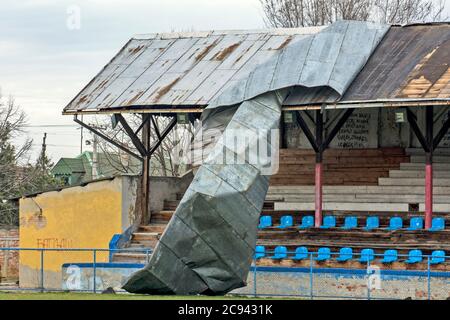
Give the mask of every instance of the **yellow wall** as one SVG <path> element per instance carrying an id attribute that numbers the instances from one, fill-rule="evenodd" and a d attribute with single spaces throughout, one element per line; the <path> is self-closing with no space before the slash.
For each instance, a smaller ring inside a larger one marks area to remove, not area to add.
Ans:
<path id="1" fill-rule="evenodd" d="M 127 220 L 122 217 L 130 213 L 124 212 L 122 189 L 122 181 L 119 177 L 114 179 L 94 182 L 82 187 L 72 187 L 56 192 L 47 192 L 32 198 L 24 198 L 20 200 L 20 248 L 108 248 L 109 242 L 114 234 L 120 234 L 128 227 Z M 52 274 L 58 278 L 61 272 L 61 267 L 63 263 L 86 262 L 93 262 L 93 253 L 81 252 L 46 252 L 44 258 L 45 279 L 58 287 L 58 280 L 52 280 Z M 21 251 L 20 256 L 20 285 L 24 287 L 36 286 L 39 276 L 36 272 L 40 267 L 40 258 L 38 252 Z M 97 254 L 97 262 L 108 262 L 108 253 Z M 39 207 L 43 209 L 41 216 Z"/>

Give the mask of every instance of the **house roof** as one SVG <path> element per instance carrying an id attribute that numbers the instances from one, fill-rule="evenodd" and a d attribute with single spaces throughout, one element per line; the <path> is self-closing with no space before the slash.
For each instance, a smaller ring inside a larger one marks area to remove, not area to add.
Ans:
<path id="1" fill-rule="evenodd" d="M 54 166 L 51 170 L 52 174 L 57 175 L 70 175 L 74 173 L 85 173 L 85 168 L 83 164 L 83 160 L 80 158 L 61 158 Z"/>
<path id="2" fill-rule="evenodd" d="M 64 110 L 64 114 L 109 112 L 129 110 L 142 112 L 155 109 L 169 111 L 190 107 L 192 111 L 200 111 L 224 91 L 248 76 L 253 71 L 281 52 L 286 51 L 296 43 L 323 30 L 319 28 L 310 28 L 190 33 L 176 33 L 138 36 L 131 39 L 111 61 L 71 102 Z M 362 70 L 342 97 L 329 87 L 297 87 L 285 102 L 285 106 L 304 108 L 316 108 L 325 103 L 332 107 L 360 104 L 386 105 L 417 104 L 433 101 L 437 104 L 450 104 L 450 23 L 435 24 L 419 24 L 407 26 L 392 26 Z M 346 53 L 350 64 L 352 60 L 352 51 Z"/>

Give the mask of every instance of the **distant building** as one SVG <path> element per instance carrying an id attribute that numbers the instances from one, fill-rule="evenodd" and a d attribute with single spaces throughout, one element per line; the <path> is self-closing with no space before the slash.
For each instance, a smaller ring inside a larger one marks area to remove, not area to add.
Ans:
<path id="1" fill-rule="evenodd" d="M 94 166 L 93 152 L 87 151 L 74 158 L 61 158 L 51 170 L 53 176 L 62 180 L 68 185 L 74 185 L 101 178 L 112 177 L 123 174 L 139 174 L 140 170 L 140 162 L 132 157 L 125 156 L 121 157 L 117 155 L 111 154 L 99 153 L 97 161 L 97 174 L 93 174 Z"/>

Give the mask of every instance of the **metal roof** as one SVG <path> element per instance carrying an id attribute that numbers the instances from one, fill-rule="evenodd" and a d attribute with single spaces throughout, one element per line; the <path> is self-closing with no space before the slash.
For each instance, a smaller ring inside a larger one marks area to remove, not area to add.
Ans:
<path id="1" fill-rule="evenodd" d="M 132 38 L 111 61 L 76 97 L 64 110 L 65 114 L 108 112 L 123 110 L 150 109 L 170 110 L 179 107 L 197 111 L 216 101 L 221 94 L 240 83 L 246 83 L 246 78 L 259 67 L 272 61 L 284 51 L 295 55 L 293 48 L 300 48 L 298 44 L 315 35 L 319 36 L 323 28 L 311 28 L 185 33 L 143 35 Z M 340 107 L 421 105 L 432 100 L 436 104 L 450 104 L 450 23 L 436 24 L 419 24 L 407 26 L 392 26 L 359 74 L 341 97 L 340 93 L 328 86 L 312 87 L 297 86 L 283 105 L 301 108 L 315 108 L 327 102 L 330 108 Z M 358 39 L 341 54 L 341 58 L 351 64 L 355 57 L 353 51 L 360 49 Z M 255 92 L 262 92 L 259 87 L 264 86 L 264 75 L 260 76 Z M 286 78 L 297 76 L 290 68 L 286 68 Z"/>
<path id="2" fill-rule="evenodd" d="M 431 102 L 437 105 L 450 105 L 450 23 L 435 23 L 433 24 L 418 24 L 406 26 L 392 26 L 361 72 L 355 79 L 342 98 L 334 107 L 373 106 L 377 107 L 386 106 L 394 107 L 404 105 L 426 105 Z M 322 91 L 314 97 L 305 96 L 304 92 L 296 92 L 295 96 L 290 97 L 288 105 L 303 105 L 327 102 L 332 103 L 335 98 L 332 94 Z"/>
<path id="3" fill-rule="evenodd" d="M 143 35 L 137 36 L 130 40 L 99 74 L 78 94 L 64 110 L 64 113 L 96 112 L 104 110 L 158 106 L 204 106 L 222 91 L 226 85 L 246 76 L 259 65 L 268 60 L 281 49 L 293 42 L 320 31 L 321 27 L 305 28 L 239 31 L 220 31 L 189 33 L 178 33 Z"/>

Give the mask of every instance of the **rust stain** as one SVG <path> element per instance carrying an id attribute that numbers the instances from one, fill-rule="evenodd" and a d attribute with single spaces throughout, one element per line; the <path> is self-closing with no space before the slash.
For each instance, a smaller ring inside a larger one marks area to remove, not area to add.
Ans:
<path id="1" fill-rule="evenodd" d="M 140 91 L 142 92 L 139 92 L 132 98 L 127 102 L 127 105 L 133 105 L 135 101 L 136 101 L 143 95 L 145 91 Z"/>
<path id="2" fill-rule="evenodd" d="M 129 53 L 133 54 L 132 55 L 137 53 L 143 49 L 144 47 L 144 45 L 141 45 L 135 48 L 132 48 L 128 49 Z"/>
<path id="3" fill-rule="evenodd" d="M 169 92 L 172 87 L 180 80 L 180 77 L 177 78 L 167 85 L 160 88 L 159 89 L 156 93 L 156 95 L 154 99 L 153 98 L 153 102 L 156 102 L 163 96 L 168 92 Z"/>
<path id="4" fill-rule="evenodd" d="M 240 44 L 240 42 L 238 43 L 236 43 L 220 51 L 214 55 L 212 59 L 215 60 L 222 61 L 232 53 Z"/>
<path id="5" fill-rule="evenodd" d="M 195 57 L 195 61 L 199 61 L 203 59 L 211 50 L 215 45 L 216 45 L 217 41 L 216 39 L 212 44 L 209 45 L 205 48 Z"/>
<path id="6" fill-rule="evenodd" d="M 84 95 L 79 99 L 79 103 L 83 103 L 87 101 L 88 96 L 86 95 Z"/>
<path id="7" fill-rule="evenodd" d="M 286 47 L 292 40 L 292 36 L 288 36 L 290 37 L 286 38 L 286 40 L 277 48 L 274 50 L 280 50 Z"/>

